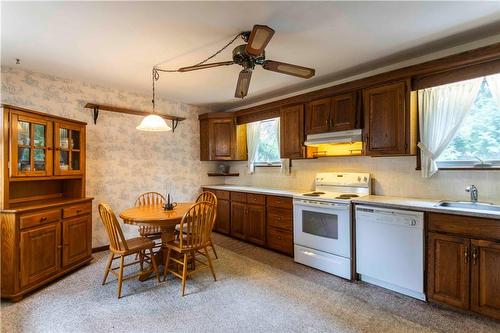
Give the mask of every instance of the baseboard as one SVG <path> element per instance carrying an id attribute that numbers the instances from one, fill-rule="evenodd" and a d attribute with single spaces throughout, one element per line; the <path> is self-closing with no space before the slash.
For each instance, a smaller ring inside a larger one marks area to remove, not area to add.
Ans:
<path id="1" fill-rule="evenodd" d="M 109 245 L 104 245 L 106 246 L 95 247 L 97 248 L 92 248 L 92 253 L 95 253 L 109 250 Z"/>

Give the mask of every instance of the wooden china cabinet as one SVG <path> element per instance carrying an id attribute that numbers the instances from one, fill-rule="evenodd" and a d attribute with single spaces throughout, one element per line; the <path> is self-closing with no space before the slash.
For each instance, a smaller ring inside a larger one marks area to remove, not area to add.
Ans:
<path id="1" fill-rule="evenodd" d="M 92 233 L 91 198 L 85 198 L 85 123 L 8 105 L 2 105 L 1 123 L 2 127 L 2 142 L 0 146 L 2 158 L 1 169 L 2 174 L 0 191 L 1 237 L 1 297 L 15 301 L 20 300 L 25 294 L 68 272 L 90 262 Z"/>

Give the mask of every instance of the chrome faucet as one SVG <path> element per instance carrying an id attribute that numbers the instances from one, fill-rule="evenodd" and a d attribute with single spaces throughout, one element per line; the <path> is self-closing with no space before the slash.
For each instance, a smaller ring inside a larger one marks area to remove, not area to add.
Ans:
<path id="1" fill-rule="evenodd" d="M 469 193 L 470 193 L 470 198 L 471 202 L 476 203 L 477 203 L 478 199 L 478 190 L 476 186 L 475 185 L 471 185 L 464 190 Z"/>

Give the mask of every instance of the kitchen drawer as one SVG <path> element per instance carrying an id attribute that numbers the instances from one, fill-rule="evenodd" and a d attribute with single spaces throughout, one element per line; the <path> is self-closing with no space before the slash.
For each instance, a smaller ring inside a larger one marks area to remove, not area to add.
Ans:
<path id="1" fill-rule="evenodd" d="M 283 229 L 268 226 L 267 231 L 267 244 L 268 248 L 291 255 L 293 255 L 293 239 L 292 232 L 283 230 Z"/>
<path id="2" fill-rule="evenodd" d="M 268 207 L 267 214 L 267 220 L 268 226 L 279 228 L 291 231 L 293 230 L 293 222 L 292 211 L 288 209 L 278 208 L 272 207 Z"/>
<path id="3" fill-rule="evenodd" d="M 500 220 L 456 215 L 452 214 L 430 213 L 428 215 L 428 231 L 440 232 L 464 235 L 472 238 L 491 239 L 500 240 Z"/>
<path id="4" fill-rule="evenodd" d="M 293 207 L 292 199 L 291 198 L 276 196 L 267 196 L 267 205 L 273 207 L 289 209 L 292 209 Z"/>
<path id="5" fill-rule="evenodd" d="M 247 199 L 247 195 L 246 193 L 238 192 L 231 192 L 231 201 L 246 203 Z"/>
<path id="6" fill-rule="evenodd" d="M 61 209 L 55 209 L 51 210 L 41 211 L 34 213 L 24 214 L 20 216 L 20 229 L 23 229 L 32 227 L 47 223 L 60 221 L 61 217 Z"/>
<path id="7" fill-rule="evenodd" d="M 266 204 L 266 196 L 261 194 L 254 194 L 248 193 L 247 196 L 247 201 L 249 204 L 264 205 Z"/>
<path id="8" fill-rule="evenodd" d="M 230 193 L 229 191 L 221 190 L 209 189 L 205 188 L 202 190 L 213 193 L 217 198 L 219 200 L 229 200 L 230 195 L 228 194 Z"/>
<path id="9" fill-rule="evenodd" d="M 81 204 L 69 206 L 63 208 L 63 218 L 67 218 L 79 215 L 88 214 L 92 213 L 91 212 L 91 204 L 89 203 L 83 203 L 85 204 Z"/>

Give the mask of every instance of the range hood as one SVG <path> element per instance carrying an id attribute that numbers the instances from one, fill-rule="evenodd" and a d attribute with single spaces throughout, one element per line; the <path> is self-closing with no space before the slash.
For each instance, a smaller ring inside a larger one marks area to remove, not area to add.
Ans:
<path id="1" fill-rule="evenodd" d="M 362 141 L 362 129 L 355 129 L 353 130 L 343 131 L 323 133 L 317 134 L 307 135 L 306 140 L 304 144 L 307 146 L 315 146 L 321 144 L 328 144 L 347 143 L 358 142 Z"/>

